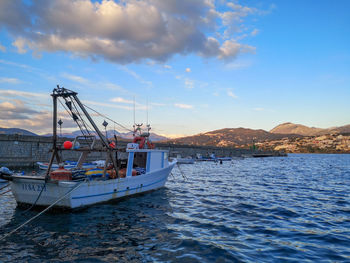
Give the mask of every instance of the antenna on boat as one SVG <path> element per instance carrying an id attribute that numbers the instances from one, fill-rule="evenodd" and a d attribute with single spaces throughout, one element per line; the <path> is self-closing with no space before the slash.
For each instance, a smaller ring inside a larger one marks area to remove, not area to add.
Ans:
<path id="1" fill-rule="evenodd" d="M 134 133 L 133 131 L 133 135 L 134 137 L 136 132 L 136 128 L 135 113 L 135 96 L 133 96 L 133 129 Z"/>
<path id="2" fill-rule="evenodd" d="M 148 106 L 148 98 L 147 96 L 146 105 L 146 123 L 147 127 L 149 124 L 148 119 L 149 115 L 147 114 L 149 114 L 148 109 L 149 111 Z"/>

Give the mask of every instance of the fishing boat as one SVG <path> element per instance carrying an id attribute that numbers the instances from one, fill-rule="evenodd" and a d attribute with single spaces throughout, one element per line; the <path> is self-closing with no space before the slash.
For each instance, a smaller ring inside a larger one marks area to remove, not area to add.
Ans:
<path id="1" fill-rule="evenodd" d="M 153 144 L 149 139 L 149 124 L 147 132 L 141 132 L 141 125 L 134 126 L 134 140 L 125 147 L 118 147 L 117 137 L 113 142 L 103 135 L 90 116 L 85 107 L 78 98 L 76 92 L 57 86 L 51 95 L 53 99 L 53 144 L 51 157 L 45 175 L 41 176 L 1 173 L 2 179 L 10 180 L 10 186 L 14 197 L 19 205 L 41 206 L 73 209 L 91 205 L 98 203 L 146 192 L 160 188 L 164 186 L 171 171 L 177 161 L 168 162 L 168 150 L 155 149 Z M 63 100 L 66 109 L 72 118 L 78 125 L 83 135 L 75 139 L 80 141 L 81 148 L 65 146 L 73 143 L 64 142 L 64 147 L 57 145 L 57 100 Z M 64 151 L 80 151 L 80 157 L 74 170 L 68 170 L 62 165 L 55 170 L 52 169 L 55 158 L 58 164 L 62 163 L 60 153 Z M 83 163 L 91 152 L 104 152 L 106 156 L 104 167 L 87 170 L 83 169 Z M 88 130 L 81 127 L 92 126 L 100 141 L 99 146 L 95 139 L 95 135 L 85 134 Z"/>
<path id="2" fill-rule="evenodd" d="M 233 159 L 230 157 L 216 157 L 214 153 L 213 153 L 206 157 L 203 157 L 201 154 L 197 154 L 197 158 L 196 161 L 204 161 L 219 162 L 226 161 L 230 161 Z"/>
<path id="3" fill-rule="evenodd" d="M 82 166 L 83 169 L 91 169 L 95 168 L 99 166 L 104 166 L 104 162 L 103 160 L 101 161 L 94 161 L 90 163 L 83 163 Z M 77 166 L 78 162 L 72 161 L 65 161 L 64 165 L 63 163 L 65 169 L 70 169 L 77 168 Z M 37 162 L 36 164 L 38 165 L 39 169 L 46 170 L 48 169 L 49 163 L 45 162 Z M 55 163 L 51 165 L 51 169 L 54 170 L 58 169 L 60 165 Z"/>
<path id="4" fill-rule="evenodd" d="M 195 160 L 190 156 L 186 157 L 182 157 L 179 153 L 176 158 L 178 164 L 194 164 Z"/>

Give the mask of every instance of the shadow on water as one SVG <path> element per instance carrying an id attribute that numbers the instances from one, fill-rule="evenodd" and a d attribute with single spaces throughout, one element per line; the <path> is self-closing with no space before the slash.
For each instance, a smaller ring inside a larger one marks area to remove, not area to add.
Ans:
<path id="1" fill-rule="evenodd" d="M 91 261 L 142 261 L 145 257 L 142 251 L 153 250 L 162 240 L 166 240 L 169 234 L 166 230 L 167 213 L 172 211 L 168 201 L 168 190 L 164 188 L 159 190 L 136 197 L 89 207 L 85 209 L 76 211 L 59 213 L 55 211 L 48 212 L 15 233 L 0 244 L 0 262 L 9 262 L 39 259 L 72 261 L 87 258 Z M 23 209 L 16 208 L 10 221 L 0 228 L 0 234 L 2 235 L 10 231 L 23 222 L 35 215 L 38 211 L 31 211 L 23 216 Z"/>

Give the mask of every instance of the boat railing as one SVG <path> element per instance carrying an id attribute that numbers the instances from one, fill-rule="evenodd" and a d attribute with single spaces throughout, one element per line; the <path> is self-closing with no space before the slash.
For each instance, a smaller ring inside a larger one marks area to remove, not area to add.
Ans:
<path id="1" fill-rule="evenodd" d="M 80 136 L 76 136 L 73 142 L 73 149 L 79 148 L 80 146 L 84 146 L 90 148 L 92 150 L 94 148 L 96 141 L 96 136 L 94 135 L 78 135 Z M 80 144 L 77 144 L 78 143 Z M 82 145 L 83 144 L 85 145 Z"/>

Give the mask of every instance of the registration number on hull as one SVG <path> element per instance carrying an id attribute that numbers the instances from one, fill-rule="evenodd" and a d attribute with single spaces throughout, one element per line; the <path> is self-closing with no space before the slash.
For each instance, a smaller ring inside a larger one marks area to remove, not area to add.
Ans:
<path id="1" fill-rule="evenodd" d="M 22 184 L 22 190 L 29 191 L 39 192 L 43 190 L 44 191 L 46 191 L 46 187 L 43 185 L 35 184 L 31 184 L 26 183 Z"/>

